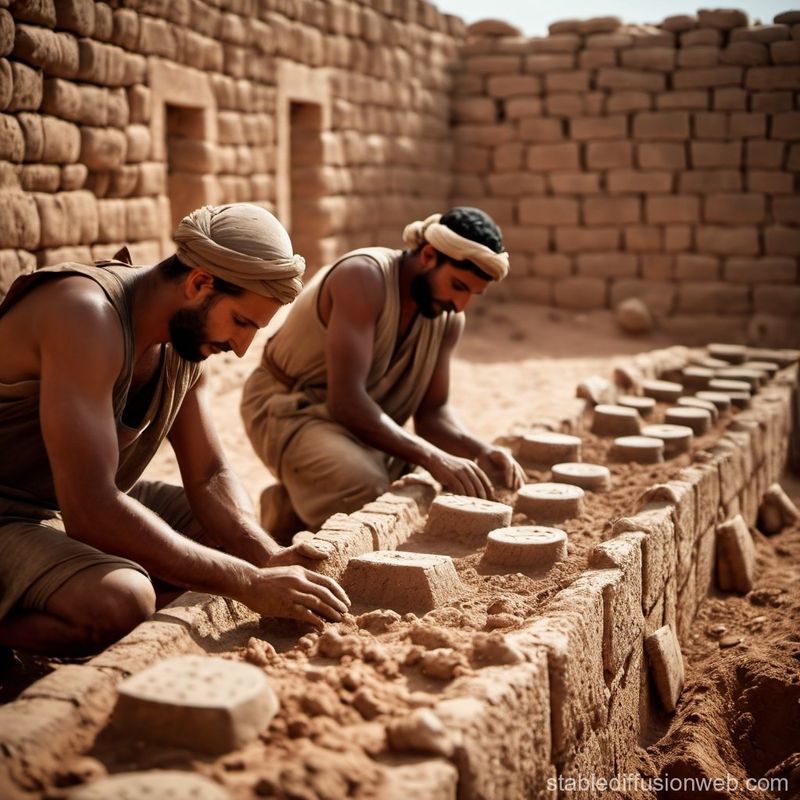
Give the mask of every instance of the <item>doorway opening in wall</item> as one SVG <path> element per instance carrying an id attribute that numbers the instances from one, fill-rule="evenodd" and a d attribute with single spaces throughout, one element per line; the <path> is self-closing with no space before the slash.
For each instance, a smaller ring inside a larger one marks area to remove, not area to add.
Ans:
<path id="1" fill-rule="evenodd" d="M 306 280 L 327 261 L 327 253 L 323 239 L 332 233 L 323 198 L 330 193 L 330 187 L 326 187 L 323 167 L 322 108 L 318 103 L 290 101 L 288 110 L 289 134 L 289 186 L 290 192 L 289 219 L 284 221 L 289 230 L 295 252 L 304 256 L 307 265 Z"/>
<path id="2" fill-rule="evenodd" d="M 165 128 L 166 140 L 167 188 L 171 211 L 171 233 L 175 230 L 182 218 L 193 210 L 213 200 L 209 195 L 211 181 L 216 170 L 214 150 L 211 144 L 205 140 L 206 127 L 204 109 L 165 104 Z"/>

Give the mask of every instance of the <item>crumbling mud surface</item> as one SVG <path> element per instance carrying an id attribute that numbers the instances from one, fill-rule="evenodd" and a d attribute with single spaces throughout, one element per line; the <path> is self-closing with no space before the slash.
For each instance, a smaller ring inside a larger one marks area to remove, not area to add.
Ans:
<path id="1" fill-rule="evenodd" d="M 567 558 L 545 572 L 504 571 L 482 563 L 482 545 L 446 541 L 426 533 L 424 519 L 400 550 L 450 555 L 464 590 L 458 597 L 427 613 L 410 614 L 355 604 L 349 618 L 317 635 L 289 622 L 259 620 L 234 604 L 210 607 L 235 619 L 233 626 L 213 617 L 194 629 L 187 650 L 250 663 L 263 669 L 280 699 L 281 709 L 258 739 L 219 758 L 137 741 L 88 707 L 75 714 L 74 730 L 60 731 L 81 755 L 38 765 L 19 763 L 18 785 L 31 797 L 65 800 L 74 785 L 93 782 L 105 774 L 152 769 L 185 769 L 209 777 L 236 798 L 454 798 L 457 784 L 462 797 L 535 797 L 547 778 L 537 771 L 550 747 L 550 718 L 538 719 L 529 712 L 537 706 L 536 686 L 548 687 L 546 673 L 513 684 L 510 674 L 530 675 L 541 666 L 532 662 L 523 638 L 512 634 L 551 610 L 555 596 L 587 570 L 591 548 L 609 535 L 615 518 L 634 513 L 646 488 L 677 478 L 699 450 L 709 446 L 738 412 L 733 411 L 686 453 L 658 465 L 609 464 L 613 484 L 607 493 L 586 493 L 582 514 L 559 525 L 568 532 Z M 763 727 L 773 706 L 765 698 L 778 684 L 777 666 L 797 664 L 798 599 L 796 570 L 800 533 L 796 528 L 769 539 L 758 539 L 756 586 L 746 598 L 715 594 L 704 603 L 684 647 L 688 681 L 674 718 L 655 719 L 639 751 L 630 753 L 644 778 L 681 769 L 681 758 L 699 757 L 710 775 L 717 778 L 722 762 L 744 775 L 790 774 L 796 765 L 779 748 L 791 739 L 791 719 L 773 715 L 782 734 L 767 740 Z M 720 636 L 707 634 L 705 618 L 719 604 L 719 613 L 747 633 L 744 642 L 720 650 Z M 582 462 L 605 464 L 612 439 L 582 433 Z M 110 660 L 101 669 L 137 672 L 144 664 Z M 519 405 L 501 415 L 509 431 L 523 417 Z M 782 707 L 789 709 L 794 686 L 785 673 Z M 734 667 L 714 681 L 712 657 Z M 530 481 L 550 481 L 550 470 L 530 471 Z M 772 649 L 774 641 L 796 642 L 780 654 Z M 520 774 L 532 775 L 527 791 L 519 791 Z M 475 740 L 485 743 L 486 764 L 474 747 Z M 497 500 L 513 505 L 514 495 L 500 492 Z M 525 515 L 515 514 L 512 525 L 530 524 Z M 618 797 L 661 797 L 669 794 L 626 794 Z M 660 422 L 666 404 L 660 404 L 652 422 Z M 481 770 L 497 782 L 479 784 Z M 470 733 L 473 751 L 466 753 L 465 734 Z M 769 619 L 748 627 L 754 615 Z M 750 617 L 737 617 L 739 607 L 749 610 Z M 705 732 L 695 742 L 690 735 L 701 728 Z M 694 690 L 697 680 L 712 688 Z"/>
<path id="2" fill-rule="evenodd" d="M 665 728 L 652 730 L 649 735 L 660 737 L 648 750 L 642 773 L 665 780 L 670 777 L 729 778 L 728 787 L 701 796 L 732 800 L 739 798 L 795 798 L 800 796 L 800 585 L 800 525 L 768 538 L 756 532 L 757 582 L 746 596 L 716 593 L 704 603 L 694 621 L 692 632 L 683 650 L 687 673 L 683 695 L 674 719 L 660 721 Z M 679 795 L 653 793 L 651 797 L 670 797 Z"/>
<path id="3" fill-rule="evenodd" d="M 508 571 L 482 563 L 483 545 L 454 542 L 426 531 L 424 520 L 400 550 L 451 555 L 464 591 L 457 599 L 425 614 L 401 613 L 356 603 L 344 623 L 328 625 L 321 635 L 284 621 L 256 620 L 235 629 L 213 647 L 214 654 L 263 667 L 281 701 L 281 710 L 259 740 L 221 758 L 199 758 L 190 752 L 134 742 L 114 725 L 105 729 L 80 765 L 114 773 L 134 769 L 180 769 L 196 771 L 224 785 L 234 797 L 319 798 L 365 798 L 390 796 L 393 766 L 419 757 L 450 756 L 457 745 L 456 734 L 425 714 L 446 700 L 469 705 L 473 677 L 488 670 L 522 664 L 526 658 L 505 636 L 545 612 L 549 601 L 587 569 L 590 549 L 603 539 L 615 517 L 633 512 L 647 487 L 675 478 L 693 459 L 692 452 L 656 465 L 610 464 L 612 487 L 608 492 L 586 494 L 583 514 L 560 525 L 568 534 L 568 557 L 547 571 Z M 583 434 L 583 461 L 604 464 L 612 439 Z M 732 417 L 726 416 L 710 434 L 695 441 L 694 451 L 710 445 Z M 75 781 L 78 767 L 69 765 L 54 783 Z M 531 481 L 549 480 L 549 470 L 529 471 Z M 500 491 L 498 499 L 513 506 L 514 494 Z M 532 523 L 524 514 L 514 514 L 513 525 Z M 642 759 L 644 771 L 655 769 L 655 760 Z M 58 787 L 49 787 L 47 797 L 58 796 Z M 526 764 L 514 763 L 513 771 L 526 771 Z"/>

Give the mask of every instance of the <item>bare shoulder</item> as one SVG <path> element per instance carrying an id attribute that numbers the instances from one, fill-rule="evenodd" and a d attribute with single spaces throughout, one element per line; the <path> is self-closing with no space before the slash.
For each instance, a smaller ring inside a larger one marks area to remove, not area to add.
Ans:
<path id="1" fill-rule="evenodd" d="M 100 286 L 92 280 L 79 276 L 69 276 L 50 283 L 46 283 L 26 298 L 28 318 L 35 327 L 42 354 L 48 351 L 72 358 L 72 354 L 93 362 L 107 360 L 115 364 L 116 370 L 123 355 L 124 342 L 121 321 L 114 307 Z"/>
<path id="2" fill-rule="evenodd" d="M 343 296 L 366 303 L 378 302 L 382 306 L 385 296 L 385 285 L 383 273 L 378 265 L 373 259 L 363 255 L 355 255 L 341 261 L 331 272 L 326 281 L 337 300 Z"/>
<path id="3" fill-rule="evenodd" d="M 365 323 L 376 320 L 385 302 L 385 284 L 383 274 L 375 261 L 367 256 L 354 255 L 338 263 L 325 278 L 319 301 L 319 309 L 322 320 L 327 325 L 335 306 L 342 313 L 336 315 L 338 319 L 359 320 Z"/>

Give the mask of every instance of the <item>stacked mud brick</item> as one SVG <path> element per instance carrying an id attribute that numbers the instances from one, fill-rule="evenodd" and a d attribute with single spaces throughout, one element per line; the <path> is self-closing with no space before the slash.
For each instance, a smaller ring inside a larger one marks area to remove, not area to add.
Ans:
<path id="1" fill-rule="evenodd" d="M 296 209 L 294 232 L 312 267 L 354 246 L 380 242 L 397 245 L 403 225 L 417 216 L 441 209 L 449 195 L 452 155 L 450 120 L 451 70 L 464 25 L 423 0 L 388 0 L 367 4 L 350 0 L 148 0 L 123 4 L 78 0 L 3 0 L 0 4 L 0 294 L 23 271 L 67 259 L 86 262 L 113 254 L 121 244 L 131 244 L 135 262 L 153 262 L 167 250 L 176 215 L 206 202 L 254 201 L 275 209 L 277 176 L 293 158 Z M 307 142 L 299 123 L 290 149 L 280 150 L 275 126 L 282 64 L 306 69 L 323 84 L 324 123 Z"/>
<path id="2" fill-rule="evenodd" d="M 453 103 L 456 149 L 455 200 L 484 206 L 501 223 L 514 264 L 507 290 L 513 296 L 570 309 L 612 308 L 633 295 L 644 301 L 667 331 L 680 335 L 696 332 L 766 342 L 792 339 L 792 323 L 800 313 L 800 198 L 797 193 L 800 160 L 800 11 L 778 14 L 772 24 L 750 24 L 744 12 L 732 10 L 701 11 L 695 16 L 673 16 L 656 26 L 625 25 L 613 17 L 555 22 L 548 37 L 528 39 L 506 23 L 487 21 L 469 27 Z"/>

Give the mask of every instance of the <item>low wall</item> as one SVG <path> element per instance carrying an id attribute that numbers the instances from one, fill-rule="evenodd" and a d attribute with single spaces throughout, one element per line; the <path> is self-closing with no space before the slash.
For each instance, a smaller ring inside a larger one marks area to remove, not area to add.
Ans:
<path id="1" fill-rule="evenodd" d="M 693 619 L 714 580 L 716 523 L 740 512 L 751 526 L 755 522 L 759 500 L 767 486 L 780 476 L 793 436 L 792 406 L 797 397 L 797 364 L 784 370 L 753 398 L 751 407 L 734 415 L 723 434 L 672 480 L 649 489 L 627 516 L 610 520 L 602 540 L 590 551 L 589 568 L 551 599 L 540 616 L 505 635 L 502 659 L 454 680 L 430 709 L 447 732 L 417 750 L 412 770 L 380 760 L 386 770 L 385 798 L 403 798 L 413 772 L 415 790 L 427 799 L 482 798 L 497 800 L 570 796 L 568 779 L 590 774 L 602 779 L 636 770 L 630 760 L 652 720 L 660 716 L 643 644 L 646 636 L 666 623 L 685 641 Z M 230 646 L 229 633 L 254 624 L 254 616 L 234 602 L 189 593 L 88 664 L 64 666 L 25 691 L 18 700 L 0 709 L 0 788 L 4 796 L 38 796 L 59 765 L 76 754 L 86 752 L 107 721 L 114 704 L 116 682 L 160 659 L 182 652 L 218 652 Z M 422 522 L 437 491 L 429 480 L 411 475 L 357 513 L 334 515 L 315 536 L 315 543 L 330 551 L 324 571 L 341 578 L 352 558 L 376 549 L 394 549 L 407 540 Z M 682 368 L 689 354 L 684 347 L 638 356 L 632 365 L 647 378 Z M 541 422 L 549 427 L 581 433 L 588 415 L 585 401 L 579 399 L 563 416 Z"/>
<path id="2" fill-rule="evenodd" d="M 750 24 L 743 11 L 727 9 L 666 18 L 659 26 L 627 25 L 615 17 L 555 22 L 548 37 L 527 39 L 503 22 L 479 22 L 468 29 L 454 95 L 455 201 L 484 207 L 500 222 L 515 266 L 504 290 L 515 298 L 575 310 L 609 308 L 634 295 L 646 303 L 662 328 L 689 345 L 716 338 L 768 345 L 797 346 L 799 333 L 792 321 L 800 314 L 800 199 L 797 194 L 800 148 L 800 12 L 779 14 L 772 25 Z"/>

